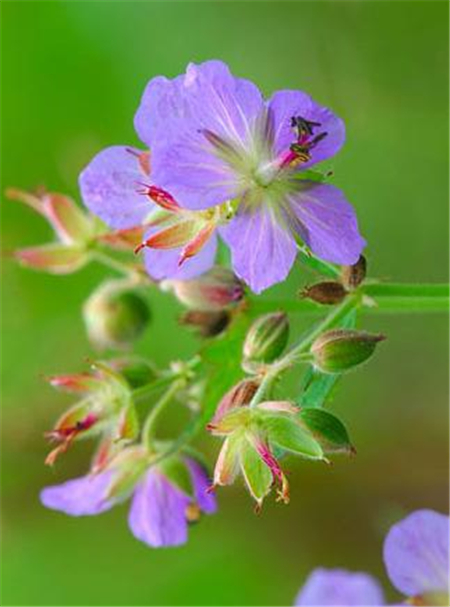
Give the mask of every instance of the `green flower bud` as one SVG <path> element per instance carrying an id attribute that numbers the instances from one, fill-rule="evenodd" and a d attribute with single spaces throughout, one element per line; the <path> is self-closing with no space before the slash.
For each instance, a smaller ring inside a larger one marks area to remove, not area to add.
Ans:
<path id="1" fill-rule="evenodd" d="M 287 315 L 282 312 L 263 315 L 257 319 L 250 328 L 248 332 L 244 343 L 243 350 L 244 359 L 252 362 L 269 363 L 276 359 L 283 351 L 287 344 L 289 336 L 289 323 Z"/>
<path id="2" fill-rule="evenodd" d="M 90 296 L 83 308 L 83 314 L 89 338 L 94 346 L 99 349 L 117 348 L 121 349 L 128 346 L 142 335 L 150 319 L 150 313 L 147 303 L 139 294 L 128 287 L 124 287 L 122 283 L 112 281 L 103 284 Z"/>
<path id="3" fill-rule="evenodd" d="M 377 343 L 385 339 L 385 336 L 378 334 L 371 334 L 364 332 L 350 330 L 339 329 L 326 332 L 316 339 L 311 348 L 315 366 L 322 372 L 331 374 L 344 372 L 363 363 L 372 356 Z"/>

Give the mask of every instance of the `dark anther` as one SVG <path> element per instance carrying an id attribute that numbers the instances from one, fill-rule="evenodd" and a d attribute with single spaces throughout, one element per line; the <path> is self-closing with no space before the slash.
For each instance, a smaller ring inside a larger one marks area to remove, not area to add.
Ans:
<path id="1" fill-rule="evenodd" d="M 308 149 L 312 149 L 314 147 L 328 135 L 328 133 L 326 132 L 322 132 L 312 139 L 308 145 Z"/>
<path id="2" fill-rule="evenodd" d="M 313 135 L 313 128 L 321 126 L 321 123 L 310 121 L 300 116 L 293 116 L 291 119 L 291 126 L 297 130 L 298 136 L 303 134 L 311 136 Z"/>

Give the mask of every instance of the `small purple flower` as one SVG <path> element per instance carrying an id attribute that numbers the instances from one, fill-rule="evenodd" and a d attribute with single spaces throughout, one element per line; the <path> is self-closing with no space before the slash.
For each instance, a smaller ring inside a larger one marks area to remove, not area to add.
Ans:
<path id="1" fill-rule="evenodd" d="M 199 519 L 201 512 L 212 515 L 216 510 L 215 496 L 206 492 L 209 484 L 207 475 L 201 465 L 191 458 L 185 458 L 185 462 L 190 474 L 194 496 L 190 496 L 177 486 L 157 467 L 150 468 L 129 491 L 127 496 L 110 497 L 110 490 L 115 478 L 114 470 L 108 470 L 95 474 L 70 480 L 62 484 L 45 488 L 41 493 L 41 500 L 44 506 L 74 516 L 96 515 L 108 510 L 132 493 L 132 500 L 129 516 L 129 526 L 134 536 L 141 541 L 153 547 L 174 546 L 184 544 L 187 540 L 189 523 Z"/>
<path id="2" fill-rule="evenodd" d="M 388 575 L 395 588 L 411 600 L 424 605 L 448 605 L 449 593 L 449 543 L 450 521 L 449 517 L 431 510 L 420 510 L 414 512 L 393 526 L 388 533 L 384 543 L 384 560 Z M 355 573 L 339 570 L 317 569 L 311 573 L 296 599 L 295 605 L 304 606 L 326 605 L 330 606 L 371 605 L 384 605 L 383 594 L 377 581 L 369 575 L 362 573 Z"/>
<path id="3" fill-rule="evenodd" d="M 384 605 L 383 592 L 378 582 L 371 576 L 365 573 L 344 571 L 340 569 L 330 570 L 319 568 L 311 573 L 296 600 L 295 605 L 300 606 L 332 606 L 347 607 L 356 606 L 360 607 Z"/>
<path id="4" fill-rule="evenodd" d="M 135 118 L 135 128 L 140 138 L 151 151 L 151 181 L 168 193 L 186 210 L 215 213 L 214 222 L 231 251 L 234 271 L 257 293 L 286 277 L 295 261 L 299 239 L 307 244 L 318 257 L 335 263 L 349 265 L 356 262 L 366 242 L 359 233 L 354 211 L 340 190 L 333 186 L 299 178 L 302 171 L 334 155 L 345 141 L 344 123 L 328 109 L 319 105 L 301 91 L 277 91 L 267 102 L 253 83 L 233 76 L 226 65 L 219 61 L 208 61 L 200 65 L 190 64 L 185 74 L 171 80 L 161 77 L 153 78 L 147 86 Z M 136 193 L 136 183 L 144 180 L 139 152 L 130 153 L 126 148 L 111 148 L 98 155 L 81 175 L 80 182 L 83 198 L 88 207 L 114 228 L 128 228 L 133 221 L 145 221 L 146 211 L 141 198 Z M 209 236 L 210 249 L 202 245 L 194 257 L 181 266 L 167 262 L 161 270 L 167 251 L 162 251 L 158 257 L 145 261 L 150 274 L 159 273 L 171 278 L 185 278 L 179 273 L 190 266 L 191 277 L 213 263 L 215 236 Z M 169 253 L 175 261 L 180 252 L 175 249 Z"/>

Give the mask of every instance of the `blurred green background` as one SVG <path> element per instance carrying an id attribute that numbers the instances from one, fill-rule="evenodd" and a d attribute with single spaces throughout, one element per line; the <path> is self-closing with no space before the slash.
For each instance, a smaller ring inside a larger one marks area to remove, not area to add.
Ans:
<path id="1" fill-rule="evenodd" d="M 42 435 L 69 400 L 53 392 L 41 379 L 44 374 L 83 369 L 85 357 L 92 354 L 80 319 L 80 305 L 105 272 L 93 266 L 73 276 L 57 278 L 21 269 L 9 258 L 13 248 L 47 241 L 50 229 L 24 206 L 2 199 L 3 253 L 3 396 L 2 433 L 3 530 L 2 605 L 289 605 L 310 569 L 319 565 L 371 571 L 389 587 L 381 561 L 382 537 L 391 522 L 416 507 L 448 508 L 447 318 L 443 315 L 370 316 L 364 327 L 386 333 L 389 338 L 369 365 L 345 379 L 331 406 L 346 422 L 359 452 L 354 460 L 336 458 L 334 467 L 291 461 L 292 502 L 288 508 L 268 503 L 260 517 L 254 516 L 250 499 L 239 485 L 219 493 L 220 513 L 191 529 L 189 544 L 179 549 L 153 551 L 133 538 L 127 528 L 125 506 L 95 518 L 74 519 L 44 509 L 37 500 L 40 487 L 83 472 L 88 455 L 80 444 L 52 472 L 42 464 L 47 448 Z M 448 6 L 446 2 L 40 2 L 4 2 L 2 6 L 2 126 L 2 187 L 33 188 L 40 185 L 77 196 L 77 176 L 84 165 L 105 145 L 138 142 L 131 122 L 146 82 L 155 75 L 176 76 L 190 62 L 220 57 L 239 75 L 254 80 L 267 95 L 279 88 L 302 88 L 346 119 L 348 143 L 333 164 L 335 180 L 357 208 L 361 228 L 368 241 L 371 274 L 400 281 L 448 281 Z M 160 364 L 195 352 L 196 340 L 179 328 L 175 320 L 179 307 L 169 296 L 150 293 L 155 322 L 138 349 Z M 304 273 L 297 267 L 286 284 L 271 291 L 268 296 L 287 296 L 300 286 Z M 212 462 L 219 444 L 205 437 L 202 443 Z"/>

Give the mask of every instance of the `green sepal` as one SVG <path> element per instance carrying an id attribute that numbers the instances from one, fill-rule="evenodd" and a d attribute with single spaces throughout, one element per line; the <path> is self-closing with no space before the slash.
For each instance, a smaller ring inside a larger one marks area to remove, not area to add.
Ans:
<path id="1" fill-rule="evenodd" d="M 320 444 L 325 452 L 329 453 L 336 452 L 354 453 L 355 451 L 348 434 L 347 430 L 344 425 L 337 417 L 322 409 L 312 408 L 306 408 L 301 411 L 299 416 L 300 422 L 312 435 Z"/>
<path id="2" fill-rule="evenodd" d="M 251 494 L 260 505 L 264 498 L 270 491 L 272 484 L 272 474 L 269 468 L 263 461 L 255 449 L 248 440 L 244 440 L 241 445 L 240 460 L 242 473 L 247 486 Z"/>
<path id="3" fill-rule="evenodd" d="M 128 447 L 113 458 L 106 469 L 114 470 L 114 475 L 111 483 L 108 489 L 106 499 L 110 499 L 121 500 L 127 498 L 133 490 L 142 475 L 145 473 L 149 466 L 148 455 L 145 449 L 140 446 Z"/>
<path id="4" fill-rule="evenodd" d="M 168 480 L 185 494 L 192 497 L 194 494 L 190 473 L 186 465 L 182 460 L 175 456 L 172 456 L 162 461 L 158 466 L 161 471 Z"/>
<path id="5" fill-rule="evenodd" d="M 308 458 L 319 459 L 323 459 L 323 451 L 321 446 L 317 440 L 308 432 L 303 429 L 296 418 L 292 416 L 280 415 L 266 415 L 263 420 L 263 428 L 267 431 L 270 442 L 282 449 Z"/>

